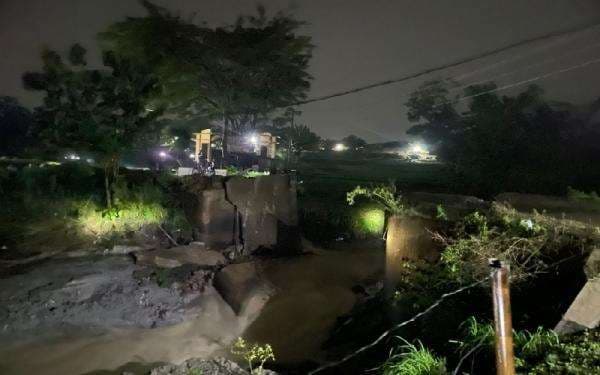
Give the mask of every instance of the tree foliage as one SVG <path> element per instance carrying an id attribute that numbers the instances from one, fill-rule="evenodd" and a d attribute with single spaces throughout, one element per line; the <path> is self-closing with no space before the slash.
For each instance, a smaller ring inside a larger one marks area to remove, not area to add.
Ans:
<path id="1" fill-rule="evenodd" d="M 224 128 L 238 130 L 248 127 L 255 127 L 261 120 L 275 109 L 285 107 L 304 98 L 309 87 L 310 77 L 307 70 L 312 48 L 309 37 L 295 34 L 302 23 L 286 15 L 279 13 L 269 19 L 264 8 L 259 7 L 257 15 L 239 17 L 234 25 L 212 28 L 186 21 L 170 12 L 147 1 L 142 1 L 148 13 L 145 17 L 132 17 L 112 25 L 100 36 L 106 47 L 129 59 L 149 63 L 163 88 L 162 92 L 154 98 L 155 102 L 165 104 L 169 112 L 185 117 L 201 116 L 222 120 Z"/>
<path id="2" fill-rule="evenodd" d="M 427 83 L 411 95 L 407 103 L 409 120 L 418 123 L 407 132 L 421 137 L 431 145 L 435 146 L 439 157 L 450 164 L 461 183 L 461 188 L 476 194 L 489 195 L 504 191 L 563 193 L 568 185 L 593 188 L 594 181 L 600 181 L 600 174 L 591 165 L 592 160 L 600 161 L 600 128 L 567 106 L 544 101 L 541 88 L 533 86 L 514 96 L 500 96 L 493 90 L 497 87 L 493 84 L 467 87 L 464 91 L 471 99 L 464 112 L 459 113 L 458 104 L 450 95 L 450 83 L 438 81 Z"/>
<path id="3" fill-rule="evenodd" d="M 29 139 L 28 134 L 32 120 L 32 115 L 28 109 L 20 105 L 16 99 L 8 96 L 0 96 L 0 156 L 17 156 L 21 154 L 27 145 Z"/>
<path id="4" fill-rule="evenodd" d="M 69 63 L 65 63 L 60 55 L 54 51 L 47 50 L 42 53 L 43 67 L 41 72 L 29 72 L 24 74 L 23 78 L 26 88 L 45 92 L 43 105 L 35 109 L 36 127 L 36 134 L 43 143 L 44 148 L 55 154 L 67 150 L 91 153 L 97 157 L 105 169 L 107 178 L 107 202 L 109 206 L 111 202 L 109 185 L 117 174 L 121 155 L 127 150 L 137 146 L 143 146 L 156 139 L 155 119 L 161 114 L 160 109 L 149 111 L 146 107 L 146 100 L 156 94 L 159 89 L 157 82 L 147 69 L 106 51 L 103 57 L 104 69 L 85 69 L 85 51 L 80 45 L 74 45 L 69 52 Z"/>
<path id="5" fill-rule="evenodd" d="M 342 139 L 342 141 L 350 150 L 354 151 L 358 151 L 364 149 L 364 148 L 367 144 L 367 142 L 363 139 L 357 136 L 353 135 L 350 135 Z"/>

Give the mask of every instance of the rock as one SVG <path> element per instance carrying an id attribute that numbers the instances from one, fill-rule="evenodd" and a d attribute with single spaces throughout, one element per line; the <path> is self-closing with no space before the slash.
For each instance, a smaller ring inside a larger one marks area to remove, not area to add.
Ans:
<path id="1" fill-rule="evenodd" d="M 217 273 L 214 279 L 214 285 L 216 289 L 237 314 L 246 316 L 252 319 L 260 312 L 268 300 L 274 293 L 274 287 L 267 281 L 260 276 L 257 264 L 254 262 L 244 262 L 246 263 L 230 264 Z"/>
<path id="2" fill-rule="evenodd" d="M 600 248 L 595 248 L 591 253 L 586 262 L 584 267 L 584 271 L 588 279 L 592 279 L 596 277 L 600 277 Z"/>
<path id="3" fill-rule="evenodd" d="M 168 249 L 164 249 L 153 251 L 140 252 L 133 254 L 137 264 L 157 266 L 163 268 L 173 268 L 181 266 L 185 264 L 192 264 L 204 267 L 211 267 L 226 264 L 227 260 L 224 255 L 219 252 L 211 250 L 204 250 L 202 246 L 191 245 L 187 246 L 180 246 Z"/>
<path id="4" fill-rule="evenodd" d="M 134 252 L 138 252 L 144 250 L 141 246 L 119 245 L 114 245 L 112 249 L 108 250 L 108 249 L 104 252 L 105 254 L 116 255 L 124 255 L 129 254 Z"/>
<path id="5" fill-rule="evenodd" d="M 91 258 L 61 259 L 47 262 L 25 273 L 0 280 L 0 327 L 5 327 L 0 335 L 11 335 L 17 332 L 39 332 L 52 329 L 63 330 L 66 326 L 86 328 L 139 327 L 149 328 L 179 323 L 197 315 L 194 302 L 201 293 L 186 296 L 178 289 L 160 287 L 155 281 L 148 278 L 139 279 L 134 276 L 134 272 L 141 270 L 126 257 L 98 257 Z"/>
<path id="6" fill-rule="evenodd" d="M 234 362 L 223 358 L 218 358 L 206 360 L 194 358 L 187 360 L 180 365 L 167 365 L 151 370 L 150 375 L 189 375 L 193 374 L 212 375 L 248 375 L 250 374 Z"/>
<path id="7" fill-rule="evenodd" d="M 585 329 L 592 329 L 598 327 L 600 323 L 600 278 L 596 278 L 588 281 L 579 293 L 561 320 L 554 329 L 558 334 L 566 334 L 576 332 Z"/>
<path id="8" fill-rule="evenodd" d="M 165 365 L 151 370 L 150 375 L 194 375 L 198 374 L 205 375 L 250 375 L 249 373 L 234 362 L 220 357 L 212 359 L 201 359 L 195 358 L 187 360 L 180 365 Z M 277 375 L 277 373 L 269 370 L 264 369 L 262 374 L 267 375 Z"/>

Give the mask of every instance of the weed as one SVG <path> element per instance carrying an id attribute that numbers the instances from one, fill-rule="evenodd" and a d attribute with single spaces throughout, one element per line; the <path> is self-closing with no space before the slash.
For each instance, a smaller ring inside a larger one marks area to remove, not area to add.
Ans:
<path id="1" fill-rule="evenodd" d="M 446 221 L 448 220 L 448 217 L 446 212 L 444 208 L 441 204 L 438 204 L 436 207 L 436 219 Z"/>
<path id="2" fill-rule="evenodd" d="M 267 344 L 263 345 L 247 343 L 243 338 L 239 337 L 234 343 L 230 351 L 235 355 L 239 356 L 246 361 L 251 374 L 256 375 L 263 375 L 263 367 L 267 360 L 275 361 L 275 357 L 271 345 Z"/>

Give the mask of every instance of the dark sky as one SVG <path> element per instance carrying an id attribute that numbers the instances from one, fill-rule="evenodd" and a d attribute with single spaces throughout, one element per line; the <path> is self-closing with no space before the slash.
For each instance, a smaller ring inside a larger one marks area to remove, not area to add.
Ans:
<path id="1" fill-rule="evenodd" d="M 316 48 L 311 66 L 314 79 L 310 96 L 318 96 L 378 81 L 397 77 L 440 65 L 489 49 L 550 32 L 600 21 L 600 1 L 596 0 L 370 0 L 262 0 L 269 11 L 288 10 L 298 18 L 310 22 L 303 32 L 312 36 Z M 0 95 L 17 96 L 25 105 L 32 106 L 39 102 L 39 98 L 23 90 L 20 79 L 22 71 L 39 69 L 39 52 L 44 45 L 64 51 L 73 42 L 81 42 L 97 58 L 95 35 L 109 24 L 130 15 L 143 15 L 143 10 L 136 0 L 0 0 Z M 303 106 L 301 120 L 323 136 L 335 138 L 353 133 L 373 141 L 386 141 L 404 138 L 408 126 L 403 105 L 409 93 L 421 83 L 423 79 L 376 89 L 345 97 Z M 600 27 L 562 39 L 554 39 L 504 53 L 499 56 L 445 71 L 428 77 L 458 77 L 460 83 L 470 83 L 501 75 L 497 80 L 502 86 L 600 58 Z M 577 103 L 586 103 L 600 96 L 600 62 L 538 81 L 546 90 L 547 97 Z M 197 17 L 215 25 L 231 22 L 238 14 L 254 12 L 256 2 L 244 0 L 155 0 L 159 3 L 185 16 L 197 11 Z"/>

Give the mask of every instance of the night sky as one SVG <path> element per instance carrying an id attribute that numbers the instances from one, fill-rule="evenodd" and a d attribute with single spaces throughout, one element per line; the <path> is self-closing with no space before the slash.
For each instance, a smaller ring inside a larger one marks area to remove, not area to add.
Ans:
<path id="1" fill-rule="evenodd" d="M 310 22 L 303 32 L 312 36 L 316 47 L 311 65 L 314 81 L 309 97 L 318 96 L 404 75 L 440 65 L 483 51 L 539 35 L 600 21 L 600 0 L 472 0 L 430 1 L 398 0 L 319 0 L 299 1 L 269 0 L 260 2 L 270 11 L 289 10 L 299 19 Z M 98 54 L 95 36 L 108 25 L 129 15 L 143 15 L 144 11 L 136 0 L 0 0 L 0 95 L 15 96 L 28 106 L 37 104 L 41 98 L 22 89 L 21 74 L 26 70 L 37 70 L 40 65 L 39 53 L 44 45 L 54 49 L 64 50 L 72 43 L 79 42 L 88 48 L 91 58 L 97 60 Z M 421 79 L 362 92 L 358 94 L 303 106 L 301 120 L 322 136 L 336 138 L 353 133 L 375 142 L 403 139 L 408 126 L 403 104 L 412 90 L 422 83 Z M 519 69 L 517 74 L 503 75 L 496 82 L 508 84 L 600 58 L 600 26 L 590 31 L 574 35 L 564 39 L 554 39 L 504 53 L 497 56 L 428 77 L 458 77 L 460 83 L 476 82 Z M 536 82 L 544 87 L 549 98 L 583 104 L 600 96 L 600 62 Z M 165 6 L 187 17 L 196 11 L 198 20 L 207 20 L 211 25 L 232 22 L 238 14 L 254 12 L 256 2 L 237 0 L 155 0 L 157 4 Z M 501 64 L 473 73 L 494 63 L 518 57 L 506 64 Z"/>

